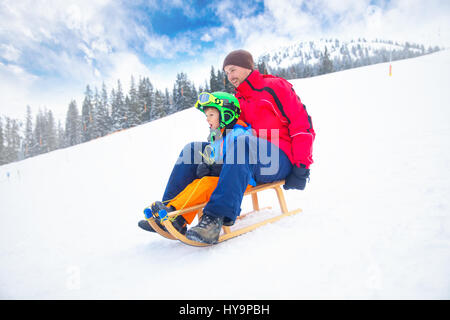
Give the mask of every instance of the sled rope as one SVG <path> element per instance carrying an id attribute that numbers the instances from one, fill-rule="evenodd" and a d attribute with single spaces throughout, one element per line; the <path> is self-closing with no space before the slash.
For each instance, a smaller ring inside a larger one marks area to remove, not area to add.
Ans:
<path id="1" fill-rule="evenodd" d="M 194 189 L 191 193 L 188 198 L 180 209 L 177 209 L 177 211 L 179 211 L 185 208 L 186 205 L 192 197 L 193 195 L 196 191 L 199 185 L 202 180 L 200 179 L 197 183 Z M 178 213 L 172 217 L 169 217 L 169 220 L 173 222 L 178 216 L 180 214 Z"/>
<path id="2" fill-rule="evenodd" d="M 204 149 L 204 153 L 203 154 L 200 150 L 199 152 L 202 157 L 203 157 L 205 162 L 209 165 L 215 164 L 214 151 L 211 145 L 207 145 Z M 208 152 L 209 149 L 209 154 Z M 211 156 L 212 155 L 214 156 Z"/>

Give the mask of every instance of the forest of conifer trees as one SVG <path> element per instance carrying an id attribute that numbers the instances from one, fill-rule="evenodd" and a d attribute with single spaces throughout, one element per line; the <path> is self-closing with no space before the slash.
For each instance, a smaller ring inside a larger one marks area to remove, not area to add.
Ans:
<path id="1" fill-rule="evenodd" d="M 209 81 L 197 89 L 185 73 L 178 73 L 172 91 L 156 89 L 147 76 L 137 79 L 132 75 L 129 88 L 123 88 L 119 78 L 114 88 L 107 88 L 104 83 L 101 88 L 86 86 L 83 101 L 79 105 L 75 100 L 69 101 L 65 122 L 56 121 L 51 110 L 40 110 L 34 115 L 31 107 L 28 105 L 24 121 L 0 115 L 0 165 L 20 160 L 62 148 L 68 147 L 107 135 L 117 131 L 137 126 L 194 106 L 199 93 L 203 91 L 225 91 L 234 94 L 234 89 L 222 70 L 211 66 Z M 288 79 L 303 78 L 383 62 L 409 58 L 438 51 L 438 47 L 426 49 L 422 46 L 406 43 L 401 50 L 375 49 L 369 54 L 368 48 L 361 45 L 365 40 L 348 47 L 337 40 L 329 40 L 323 51 L 314 49 L 314 43 L 310 44 L 311 49 L 306 53 L 301 50 L 303 44 L 299 45 L 294 54 L 300 61 L 285 68 L 268 66 L 271 61 L 280 62 L 288 53 L 261 56 L 256 62 L 256 67 L 262 74 L 271 74 Z M 330 51 L 340 53 L 331 58 Z"/>
<path id="2" fill-rule="evenodd" d="M 184 72 L 177 75 L 172 92 L 156 89 L 148 77 L 136 79 L 132 75 L 130 87 L 127 91 L 122 86 L 119 78 L 115 87 L 110 90 L 103 84 L 101 88 L 86 86 L 83 102 L 79 106 L 75 100 L 69 101 L 65 122 L 56 121 L 51 110 L 38 110 L 37 114 L 33 116 L 31 107 L 27 105 L 27 109 L 24 122 L 8 117 L 0 117 L 0 165 L 27 158 L 55 150 L 68 147 L 95 139 L 117 131 L 140 125 L 166 116 L 193 106 L 197 99 L 198 94 L 203 91 L 221 91 L 234 92 L 232 87 L 221 70 L 216 71 L 211 66 L 210 82 L 197 89 Z"/>

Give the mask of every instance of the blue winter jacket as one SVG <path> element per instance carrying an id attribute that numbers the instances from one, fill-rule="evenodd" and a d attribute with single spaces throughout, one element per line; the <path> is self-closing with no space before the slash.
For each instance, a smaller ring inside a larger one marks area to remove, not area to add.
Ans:
<path id="1" fill-rule="evenodd" d="M 233 126 L 232 130 L 227 130 L 225 137 L 222 136 L 216 140 L 214 140 L 211 144 L 212 149 L 211 156 L 215 161 L 216 163 L 220 163 L 224 162 L 227 148 L 229 148 L 232 143 L 236 143 L 237 136 L 246 135 L 253 135 L 251 126 L 243 122 L 239 121 Z M 249 185 L 256 186 L 256 183 L 252 176 L 251 181 Z"/>

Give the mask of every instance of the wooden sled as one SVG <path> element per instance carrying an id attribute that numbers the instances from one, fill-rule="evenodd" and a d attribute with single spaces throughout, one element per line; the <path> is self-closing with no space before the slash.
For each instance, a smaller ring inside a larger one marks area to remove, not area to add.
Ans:
<path id="1" fill-rule="evenodd" d="M 281 187 L 285 182 L 282 180 L 272 183 L 270 183 L 257 186 L 250 189 L 245 192 L 244 196 L 249 195 L 252 197 L 253 211 L 238 216 L 235 225 L 241 219 L 248 215 L 253 214 L 266 209 L 270 209 L 270 207 L 262 208 L 260 210 L 257 193 L 266 190 L 271 189 L 275 190 L 278 198 L 281 211 L 281 214 L 278 215 L 248 226 L 232 231 L 231 227 L 225 226 L 222 227 L 223 231 L 218 240 L 219 243 L 251 231 L 262 226 L 279 220 L 285 217 L 296 214 L 302 211 L 301 209 L 296 209 L 288 212 L 286 201 Z M 153 217 L 146 218 L 149 223 L 155 231 L 164 237 L 173 240 L 179 240 L 186 244 L 194 246 L 210 246 L 211 244 L 202 243 L 188 239 L 187 237 L 179 232 L 173 227 L 172 223 L 168 218 L 193 211 L 199 210 L 206 206 L 207 203 L 203 203 L 198 205 L 171 212 L 168 215 L 161 217 L 161 222 L 167 230 L 167 232 L 158 226 Z"/>

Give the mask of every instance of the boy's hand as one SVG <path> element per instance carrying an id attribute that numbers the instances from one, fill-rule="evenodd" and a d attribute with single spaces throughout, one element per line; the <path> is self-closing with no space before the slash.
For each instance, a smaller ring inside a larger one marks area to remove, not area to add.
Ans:
<path id="1" fill-rule="evenodd" d="M 202 163 L 197 166 L 196 174 L 199 179 L 205 176 L 209 175 L 210 171 L 210 166 L 205 163 Z"/>
<path id="2" fill-rule="evenodd" d="M 210 166 L 210 175 L 213 176 L 218 176 L 216 177 L 220 176 L 220 173 L 222 169 L 223 164 L 219 164 L 215 163 L 211 165 Z"/>
<path id="3" fill-rule="evenodd" d="M 205 176 L 219 176 L 222 168 L 223 164 L 217 164 L 215 163 L 211 165 L 209 165 L 205 163 L 202 163 L 198 165 L 196 172 L 196 174 L 199 179 L 204 177 Z"/>

